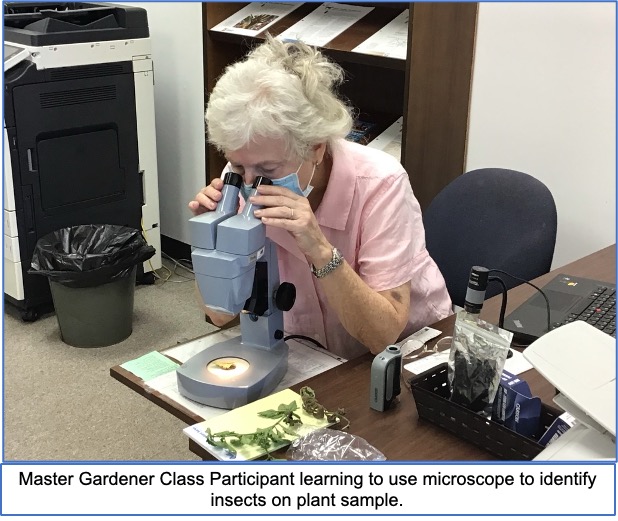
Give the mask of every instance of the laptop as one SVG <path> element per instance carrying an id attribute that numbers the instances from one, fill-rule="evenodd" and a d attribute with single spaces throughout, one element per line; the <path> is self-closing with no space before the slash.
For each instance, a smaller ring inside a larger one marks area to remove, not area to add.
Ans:
<path id="1" fill-rule="evenodd" d="M 571 322 L 582 320 L 615 338 L 616 312 L 615 304 L 616 300 L 615 292 L 616 288 L 615 284 L 563 274 L 559 274 L 547 284 L 541 288 L 547 297 L 550 309 L 550 329 L 554 329 Z M 504 329 L 514 333 L 513 344 L 528 345 L 548 331 L 547 312 L 547 306 L 544 297 L 537 291 L 534 295 L 507 316 L 504 321 Z"/>

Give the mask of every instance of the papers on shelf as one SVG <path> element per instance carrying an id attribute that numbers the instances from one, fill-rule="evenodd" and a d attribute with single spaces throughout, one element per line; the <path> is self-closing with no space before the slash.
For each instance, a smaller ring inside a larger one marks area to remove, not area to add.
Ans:
<path id="1" fill-rule="evenodd" d="M 302 2 L 297 3 L 267 2 L 253 2 L 243 8 L 211 29 L 214 31 L 225 32 L 249 36 L 255 36 L 266 29 L 285 16 L 300 6 Z"/>
<path id="2" fill-rule="evenodd" d="M 353 52 L 376 55 L 395 58 L 405 60 L 407 56 L 407 44 L 408 32 L 409 10 L 407 9 L 393 20 L 355 48 L 354 47 Z"/>
<path id="3" fill-rule="evenodd" d="M 289 347 L 288 360 L 288 371 L 276 389 L 275 392 L 292 386 L 343 363 L 345 359 L 338 357 L 303 340 L 292 339 L 287 341 Z M 213 418 L 227 412 L 226 410 L 206 406 L 188 399 L 179 393 L 177 385 L 177 379 L 175 367 L 170 365 L 168 371 L 144 382 L 145 387 L 151 392 L 156 391 L 177 403 L 193 413 L 205 419 Z M 236 327 L 210 334 L 165 350 L 163 353 L 177 361 L 183 363 L 199 352 L 217 343 L 240 335 L 240 325 Z"/>
<path id="4" fill-rule="evenodd" d="M 286 389 L 241 407 L 228 411 L 217 417 L 186 428 L 182 431 L 219 460 L 244 461 L 255 459 L 267 453 L 262 448 L 252 445 L 238 447 L 235 457 L 224 449 L 209 444 L 206 440 L 206 428 L 213 434 L 223 431 L 233 431 L 241 434 L 255 432 L 256 429 L 272 426 L 276 420 L 259 416 L 259 412 L 271 409 L 277 410 L 280 404 L 289 404 L 294 400 L 297 405 L 296 413 L 300 416 L 302 423 L 298 428 L 285 426 L 289 429 L 295 431 L 300 435 L 304 435 L 314 430 L 328 426 L 329 422 L 325 418 L 318 419 L 306 413 L 302 408 L 302 400 L 299 394 L 289 389 Z M 271 452 L 289 444 L 296 436 L 286 434 L 287 440 L 271 447 Z"/>
<path id="5" fill-rule="evenodd" d="M 403 121 L 403 116 L 402 116 L 378 136 L 367 144 L 367 146 L 381 150 L 391 155 L 401 162 L 401 150 Z"/>
<path id="6" fill-rule="evenodd" d="M 371 7 L 333 3 L 324 3 L 291 27 L 280 34 L 277 38 L 281 40 L 300 41 L 310 45 L 319 46 L 324 46 L 375 8 Z"/>

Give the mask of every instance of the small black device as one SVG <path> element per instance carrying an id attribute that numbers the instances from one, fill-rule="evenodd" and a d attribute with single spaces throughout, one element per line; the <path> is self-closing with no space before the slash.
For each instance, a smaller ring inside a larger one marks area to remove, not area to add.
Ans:
<path id="1" fill-rule="evenodd" d="M 401 362 L 402 358 L 400 348 L 394 345 L 390 345 L 381 353 L 376 356 L 372 364 L 371 371 L 370 396 L 370 407 L 375 410 L 379 411 L 383 411 L 389 408 L 394 400 L 401 392 L 400 380 L 401 372 Z"/>

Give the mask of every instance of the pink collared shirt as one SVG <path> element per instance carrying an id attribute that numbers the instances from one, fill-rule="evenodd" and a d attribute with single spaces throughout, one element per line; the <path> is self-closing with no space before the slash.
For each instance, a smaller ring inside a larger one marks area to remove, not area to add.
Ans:
<path id="1" fill-rule="evenodd" d="M 377 292 L 395 288 L 411 280 L 411 297 L 408 323 L 400 339 L 451 314 L 451 302 L 441 273 L 425 248 L 425 236 L 420 207 L 412 191 L 407 174 L 400 163 L 384 152 L 347 141 L 341 140 L 332 152 L 333 164 L 326 192 L 315 214 L 319 225 L 327 240 L 341 252 L 347 262 L 367 285 Z M 338 355 L 350 359 L 369 351 L 346 331 L 320 289 L 317 279 L 311 274 L 310 266 L 291 235 L 284 230 L 267 226 L 267 234 L 277 245 L 280 280 L 293 283 L 296 287 L 296 301 L 292 309 L 284 314 L 285 334 L 300 334 L 312 337 Z"/>

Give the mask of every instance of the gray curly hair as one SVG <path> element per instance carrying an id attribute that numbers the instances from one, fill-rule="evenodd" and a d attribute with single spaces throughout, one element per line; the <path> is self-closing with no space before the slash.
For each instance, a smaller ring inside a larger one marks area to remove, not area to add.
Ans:
<path id="1" fill-rule="evenodd" d="M 305 158 L 310 148 L 315 144 L 324 143 L 331 149 L 337 139 L 345 137 L 352 128 L 352 109 L 335 94 L 335 88 L 343 82 L 344 74 L 340 66 L 329 60 L 317 50 L 301 42 L 281 42 L 268 35 L 266 42 L 252 50 L 243 60 L 228 66 L 217 82 L 209 98 L 205 116 L 209 142 L 223 152 L 242 148 L 257 136 L 284 140 L 289 157 Z"/>

